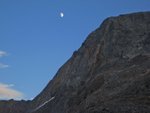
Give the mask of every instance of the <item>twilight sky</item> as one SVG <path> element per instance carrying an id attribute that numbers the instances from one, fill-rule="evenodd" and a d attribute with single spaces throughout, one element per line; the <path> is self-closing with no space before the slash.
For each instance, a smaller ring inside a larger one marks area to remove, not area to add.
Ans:
<path id="1" fill-rule="evenodd" d="M 57 71 L 71 56 L 74 51 L 78 49 L 89 33 L 96 29 L 101 23 L 104 19 L 110 16 L 116 16 L 120 14 L 143 11 L 150 11 L 150 0 L 0 0 L 0 99 L 8 99 L 12 98 L 17 99 L 30 99 L 34 98 L 37 94 L 41 92 L 46 85 L 53 77 Z"/>

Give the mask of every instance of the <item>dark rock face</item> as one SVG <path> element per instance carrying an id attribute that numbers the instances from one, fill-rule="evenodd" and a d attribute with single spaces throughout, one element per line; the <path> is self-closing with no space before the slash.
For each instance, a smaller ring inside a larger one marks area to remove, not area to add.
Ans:
<path id="1" fill-rule="evenodd" d="M 134 14 L 121 15 L 117 17 L 111 17 L 105 20 L 100 27 L 90 34 L 78 51 L 74 52 L 72 56 L 59 70 L 53 79 L 49 83 L 46 87 L 33 101 L 28 104 L 26 113 L 150 113 L 150 12 L 142 12 L 140 13 L 132 13 Z M 20 113 L 18 112 L 12 111 L 11 113 Z M 4 113 L 0 110 L 0 113 Z M 9 113 L 11 112 L 4 112 Z"/>
<path id="2" fill-rule="evenodd" d="M 25 112 L 28 108 L 28 106 L 30 102 L 31 101 L 23 101 L 25 100 L 19 101 L 10 100 L 6 101 L 0 101 L 0 113 L 25 113 Z"/>

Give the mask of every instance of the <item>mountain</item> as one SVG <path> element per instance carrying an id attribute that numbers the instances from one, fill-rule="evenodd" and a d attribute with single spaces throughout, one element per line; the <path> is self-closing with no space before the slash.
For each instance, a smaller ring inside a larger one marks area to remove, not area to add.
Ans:
<path id="1" fill-rule="evenodd" d="M 11 100 L 6 101 L 2 100 L 0 102 L 0 113 L 25 113 L 25 111 L 27 111 L 29 107 L 30 101 L 25 101 L 23 100 L 19 101 L 15 101 L 11 99 Z"/>
<path id="2" fill-rule="evenodd" d="M 4 108 L 6 113 L 150 113 L 150 12 L 140 12 L 136 13 L 122 15 L 115 17 L 110 17 L 105 20 L 104 21 L 99 28 L 98 28 L 90 34 L 79 49 L 73 53 L 72 57 L 60 68 L 52 80 L 48 84 L 42 92 L 32 101 L 25 101 L 17 102 L 12 100 L 11 101 L 0 101 L 0 113 L 4 113 Z"/>

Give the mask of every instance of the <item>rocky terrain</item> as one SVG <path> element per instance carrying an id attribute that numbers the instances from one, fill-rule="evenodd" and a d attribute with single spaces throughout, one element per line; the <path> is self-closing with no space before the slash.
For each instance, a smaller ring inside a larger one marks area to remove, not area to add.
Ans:
<path id="1" fill-rule="evenodd" d="M 6 101 L 2 100 L 4 101 L 0 101 L 0 113 L 24 113 L 28 108 L 30 101 L 23 101 L 25 100 L 18 101 L 12 100 Z"/>
<path id="2" fill-rule="evenodd" d="M 110 17 L 105 20 L 102 25 L 90 34 L 79 49 L 73 53 L 72 57 L 60 68 L 52 80 L 48 84 L 44 90 L 32 101 L 20 101 L 20 102 L 9 100 L 11 101 L 0 101 L 0 113 L 150 113 L 150 12 L 138 12 L 140 13 L 135 13 L 117 16 L 118 17 Z"/>

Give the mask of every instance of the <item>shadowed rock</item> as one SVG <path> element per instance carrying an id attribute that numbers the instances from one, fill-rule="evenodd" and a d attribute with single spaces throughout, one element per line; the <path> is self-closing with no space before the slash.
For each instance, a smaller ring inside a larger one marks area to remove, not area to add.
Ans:
<path id="1" fill-rule="evenodd" d="M 100 27 L 90 34 L 82 45 L 78 50 L 74 52 L 72 56 L 58 71 L 54 78 L 50 81 L 46 87 L 33 101 L 29 103 L 26 112 L 33 113 L 150 113 L 150 12 L 139 12 L 141 13 L 136 13 L 107 18 Z M 20 113 L 12 111 L 4 112 L 7 113 Z M 39 108 L 40 109 L 35 110 L 38 106 L 43 106 Z M 56 97 L 53 100 L 49 101 L 52 97 Z M 9 106 L 9 101 L 7 105 Z M 1 107 L 1 101 L 0 104 Z"/>

